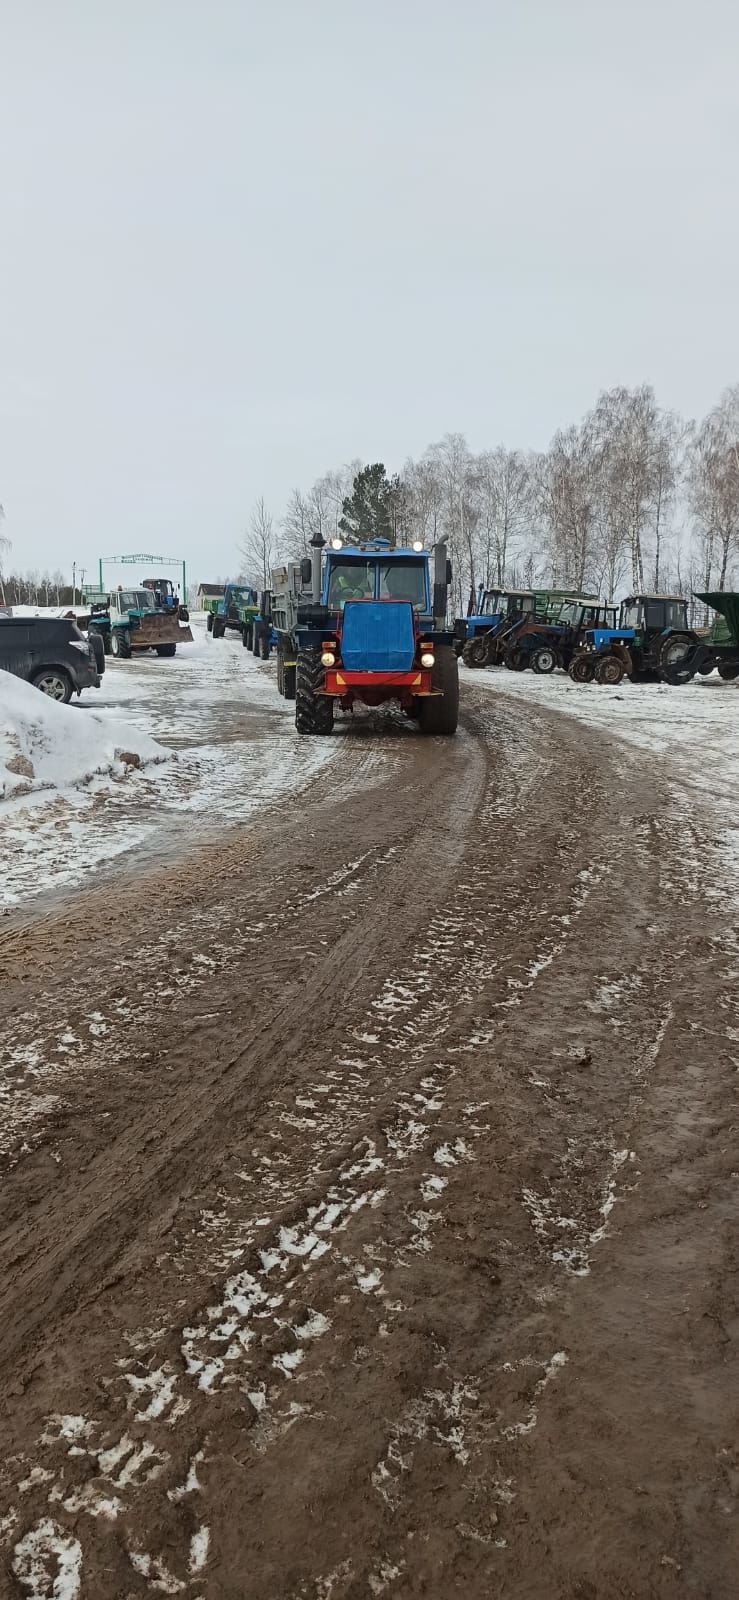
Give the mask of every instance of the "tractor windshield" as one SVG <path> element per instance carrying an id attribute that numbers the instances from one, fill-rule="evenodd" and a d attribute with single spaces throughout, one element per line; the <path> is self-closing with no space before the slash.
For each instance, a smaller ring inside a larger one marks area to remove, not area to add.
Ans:
<path id="1" fill-rule="evenodd" d="M 346 600 L 369 599 L 374 597 L 376 563 L 364 560 L 345 560 L 331 562 L 327 601 L 329 609 L 343 609 Z"/>
<path id="2" fill-rule="evenodd" d="M 490 590 L 484 592 L 483 601 L 480 611 L 481 615 L 491 615 L 498 614 L 503 608 L 501 603 L 502 595 L 502 591 L 494 590 Z"/>
<path id="3" fill-rule="evenodd" d="M 643 608 L 640 602 L 635 602 L 629 605 L 624 604 L 621 609 L 621 627 L 628 629 L 636 629 L 643 625 Z"/>
<path id="4" fill-rule="evenodd" d="M 426 606 L 426 587 L 425 564 L 397 558 L 391 561 L 379 563 L 379 598 L 410 602 L 415 609 L 423 611 Z"/>
<path id="5" fill-rule="evenodd" d="M 147 610 L 155 608 L 155 600 L 152 592 L 144 589 L 130 591 L 118 590 L 117 595 L 119 607 L 121 611 L 136 610 Z"/>

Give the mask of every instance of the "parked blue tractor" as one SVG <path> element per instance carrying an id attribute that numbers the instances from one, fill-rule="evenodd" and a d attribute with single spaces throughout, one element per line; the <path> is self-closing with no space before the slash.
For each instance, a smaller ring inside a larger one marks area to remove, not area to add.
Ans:
<path id="1" fill-rule="evenodd" d="M 620 606 L 619 626 L 615 628 L 595 628 L 585 633 L 582 646 L 573 656 L 568 669 L 573 681 L 617 685 L 626 674 L 635 682 L 661 681 L 676 684 L 690 680 L 696 668 L 692 663 L 700 644 L 699 636 L 688 624 L 686 599 L 672 595 L 636 595 L 625 599 Z"/>

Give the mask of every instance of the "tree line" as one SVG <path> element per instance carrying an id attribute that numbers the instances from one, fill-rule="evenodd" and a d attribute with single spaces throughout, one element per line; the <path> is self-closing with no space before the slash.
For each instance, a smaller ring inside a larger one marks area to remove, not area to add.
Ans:
<path id="1" fill-rule="evenodd" d="M 580 422 L 556 431 L 547 451 L 535 452 L 498 445 L 474 454 L 461 433 L 449 433 L 390 477 L 382 463 L 352 462 L 324 474 L 309 489 L 294 488 L 282 515 L 276 517 L 259 498 L 239 550 L 245 578 L 266 589 L 273 564 L 305 554 L 313 537 L 385 535 L 393 543 L 447 539 L 455 577 L 454 610 L 461 610 L 474 587 L 547 585 L 614 598 L 627 592 L 674 592 L 739 587 L 739 384 L 727 390 L 702 422 L 689 422 L 659 405 L 651 385 L 605 390 Z"/>

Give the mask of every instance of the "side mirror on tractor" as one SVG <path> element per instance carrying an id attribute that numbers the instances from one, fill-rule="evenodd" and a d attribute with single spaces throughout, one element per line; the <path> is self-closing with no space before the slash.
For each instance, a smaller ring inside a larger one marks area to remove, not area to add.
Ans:
<path id="1" fill-rule="evenodd" d="M 305 557 L 301 559 L 300 568 L 301 586 L 305 588 L 311 584 L 312 578 L 312 563 L 310 557 Z"/>
<path id="2" fill-rule="evenodd" d="M 446 564 L 446 583 L 448 587 L 451 586 L 453 574 L 451 560 L 447 559 Z"/>

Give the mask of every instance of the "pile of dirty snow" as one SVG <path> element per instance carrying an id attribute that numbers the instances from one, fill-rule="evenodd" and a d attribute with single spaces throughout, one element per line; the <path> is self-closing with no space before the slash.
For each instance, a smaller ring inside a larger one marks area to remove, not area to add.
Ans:
<path id="1" fill-rule="evenodd" d="M 57 791 L 81 786 L 97 773 L 123 778 L 130 769 L 169 758 L 170 753 L 145 734 L 124 722 L 97 715 L 87 704 L 65 705 L 56 702 L 31 685 L 9 673 L 0 670 L 0 801 L 45 790 Z"/>

